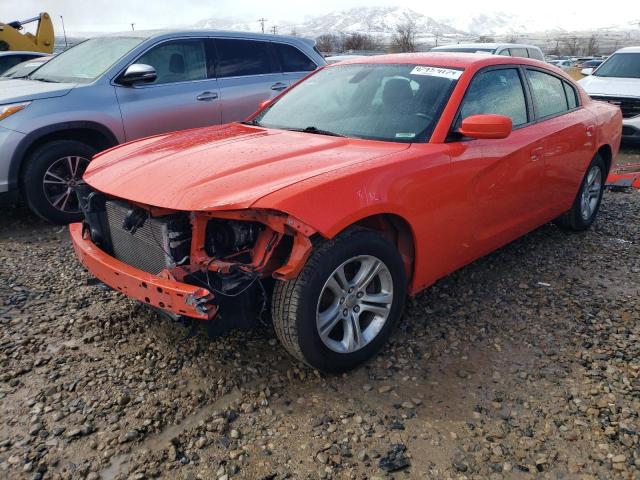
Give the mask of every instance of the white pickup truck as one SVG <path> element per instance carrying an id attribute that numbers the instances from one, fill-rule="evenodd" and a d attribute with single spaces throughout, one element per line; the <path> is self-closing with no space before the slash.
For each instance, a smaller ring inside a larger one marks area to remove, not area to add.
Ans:
<path id="1" fill-rule="evenodd" d="M 623 119 L 623 127 L 622 134 L 624 140 L 629 141 L 640 142 L 640 46 L 636 47 L 627 47 L 618 50 L 596 69 L 583 69 L 582 73 L 588 76 L 578 81 L 591 98 L 618 105 L 622 111 Z"/>

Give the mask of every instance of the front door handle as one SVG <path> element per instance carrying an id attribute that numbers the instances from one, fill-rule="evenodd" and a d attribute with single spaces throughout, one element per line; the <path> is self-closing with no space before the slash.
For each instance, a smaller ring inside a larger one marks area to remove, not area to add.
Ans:
<path id="1" fill-rule="evenodd" d="M 281 91 L 287 88 L 287 86 L 285 83 L 281 82 L 277 82 L 271 86 L 271 90 L 277 91 Z"/>
<path id="2" fill-rule="evenodd" d="M 206 91 L 196 97 L 198 101 L 209 101 L 214 100 L 218 98 L 218 94 L 216 92 Z"/>
<path id="3" fill-rule="evenodd" d="M 541 155 L 544 149 L 542 146 L 534 148 L 531 152 L 530 157 L 531 161 L 538 161 L 541 157 Z"/>

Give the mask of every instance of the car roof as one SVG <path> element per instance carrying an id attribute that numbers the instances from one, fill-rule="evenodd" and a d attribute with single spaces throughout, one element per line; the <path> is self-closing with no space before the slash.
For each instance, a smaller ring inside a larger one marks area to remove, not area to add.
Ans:
<path id="1" fill-rule="evenodd" d="M 436 52 L 432 51 L 423 53 L 409 53 L 384 55 L 364 57 L 348 60 L 334 64 L 331 66 L 351 64 L 394 64 L 423 65 L 452 68 L 461 68 L 466 69 L 471 67 L 480 68 L 492 65 L 505 65 L 522 64 L 536 66 L 548 67 L 547 63 L 534 59 L 517 57 L 493 55 L 478 55 L 474 53 L 442 52 Z"/>
<path id="2" fill-rule="evenodd" d="M 625 47 L 618 50 L 614 53 L 640 53 L 640 46 L 633 46 L 629 47 Z"/>
<path id="3" fill-rule="evenodd" d="M 35 57 L 39 57 L 48 55 L 50 54 L 40 52 L 26 51 L 2 51 L 4 52 L 0 52 L 0 56 L 7 56 L 18 55 L 22 56 L 26 55 Z"/>
<path id="4" fill-rule="evenodd" d="M 123 37 L 149 39 L 169 39 L 177 37 L 196 37 L 209 36 L 248 39 L 273 40 L 291 43 L 303 43 L 311 46 L 315 45 L 315 40 L 297 36 L 266 34 L 253 32 L 204 29 L 180 30 L 173 30 L 163 29 L 161 30 L 144 30 L 114 33 L 102 36 L 107 37 Z"/>
<path id="5" fill-rule="evenodd" d="M 505 47 L 533 48 L 539 48 L 529 44 L 507 43 L 460 43 L 458 44 L 451 44 L 438 46 L 433 48 L 432 51 L 440 49 L 451 48 L 478 48 L 493 49 Z"/>

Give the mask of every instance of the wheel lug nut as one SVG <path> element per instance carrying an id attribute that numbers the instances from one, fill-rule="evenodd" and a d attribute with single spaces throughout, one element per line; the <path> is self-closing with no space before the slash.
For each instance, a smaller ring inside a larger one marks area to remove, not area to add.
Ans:
<path id="1" fill-rule="evenodd" d="M 355 306 L 354 307 L 354 312 L 356 312 L 356 313 L 360 311 L 360 307 L 357 305 Z"/>
<path id="2" fill-rule="evenodd" d="M 357 298 L 362 298 L 364 295 L 364 293 L 362 292 L 358 292 L 357 294 Z"/>
<path id="3" fill-rule="evenodd" d="M 348 292 L 351 293 L 355 290 L 354 289 L 352 286 L 351 288 L 349 288 Z"/>
<path id="4" fill-rule="evenodd" d="M 341 297 L 339 303 L 342 304 L 344 303 L 345 299 L 343 296 L 342 299 Z"/>
<path id="5" fill-rule="evenodd" d="M 349 310 L 345 309 L 343 311 L 343 316 L 347 317 L 346 316 L 348 315 L 348 311 Z"/>

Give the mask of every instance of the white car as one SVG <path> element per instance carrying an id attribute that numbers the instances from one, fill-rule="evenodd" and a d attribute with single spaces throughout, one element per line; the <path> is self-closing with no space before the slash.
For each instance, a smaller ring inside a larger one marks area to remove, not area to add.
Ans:
<path id="1" fill-rule="evenodd" d="M 568 70 L 572 68 L 574 63 L 570 60 L 553 60 L 548 62 L 549 63 L 554 65 L 564 70 Z"/>
<path id="2" fill-rule="evenodd" d="M 509 43 L 466 43 L 464 44 L 452 44 L 435 47 L 430 50 L 433 52 L 450 52 L 473 53 L 480 53 L 518 57 L 529 58 L 544 61 L 544 57 L 540 48 L 532 45 Z"/>
<path id="3" fill-rule="evenodd" d="M 622 131 L 623 139 L 629 141 L 640 141 L 640 46 L 619 49 L 595 70 L 591 72 L 584 68 L 583 73 L 590 74 L 578 82 L 593 99 L 605 101 L 620 106 L 623 117 L 623 127 Z"/>

